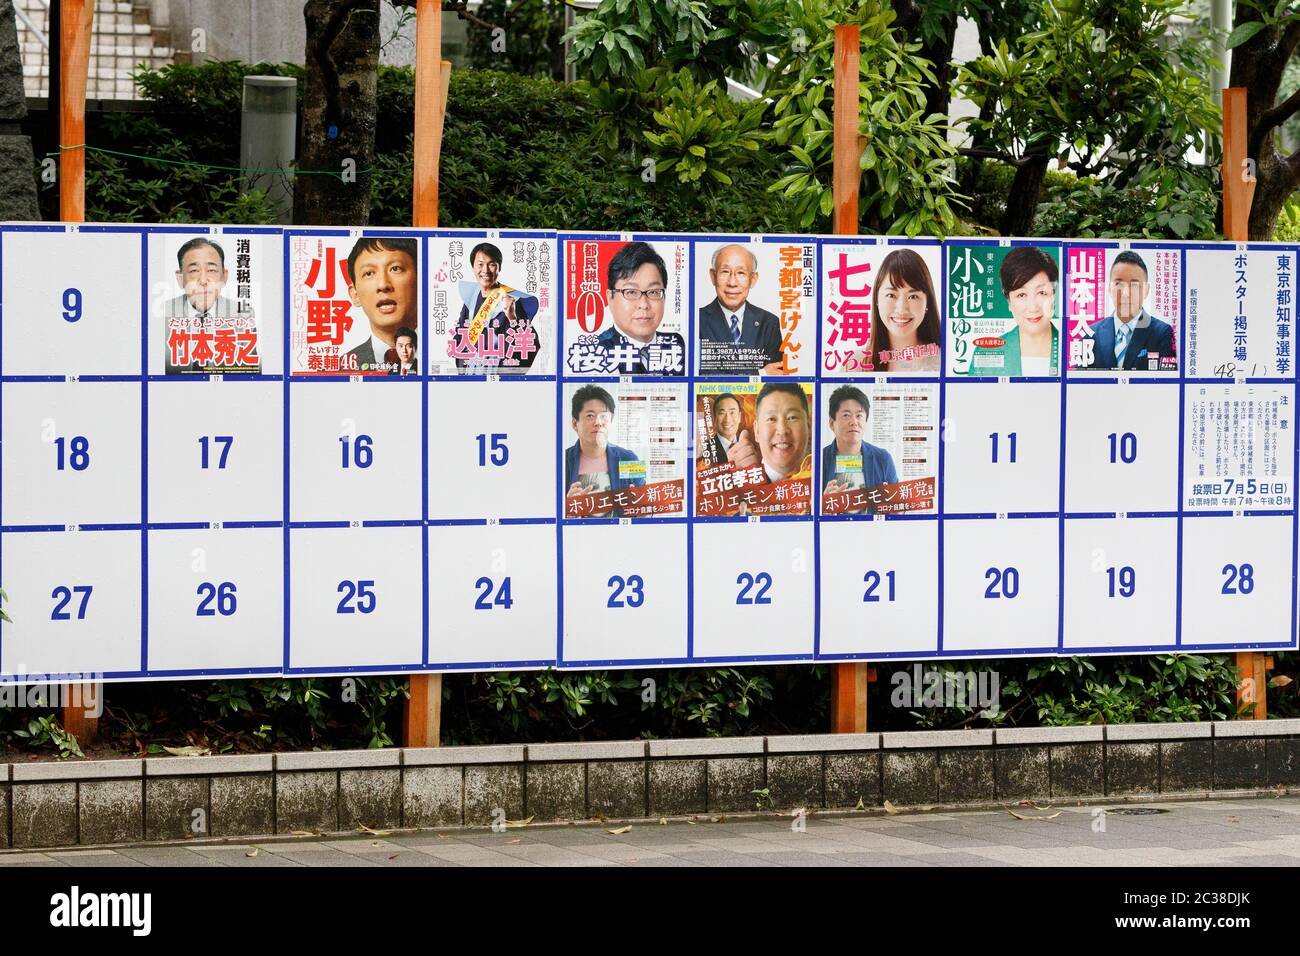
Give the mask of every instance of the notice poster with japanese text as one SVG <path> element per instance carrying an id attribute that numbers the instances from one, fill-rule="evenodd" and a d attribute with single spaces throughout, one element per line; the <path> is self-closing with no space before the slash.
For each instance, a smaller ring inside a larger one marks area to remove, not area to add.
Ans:
<path id="1" fill-rule="evenodd" d="M 823 386 L 823 437 L 829 439 L 821 451 L 821 513 L 825 515 L 864 514 L 934 513 L 936 506 L 939 418 L 939 386 L 935 384 L 879 383 L 869 382 L 857 385 Z"/>
<path id="2" fill-rule="evenodd" d="M 740 242 L 697 242 L 694 247 L 695 317 L 696 338 L 699 344 L 698 374 L 702 376 L 805 375 L 815 374 L 813 350 L 816 294 L 816 244 L 808 241 L 757 238 Z"/>
<path id="3" fill-rule="evenodd" d="M 421 355 L 419 320 L 421 300 L 419 239 L 405 236 L 355 231 L 346 235 L 289 232 L 289 332 L 290 370 L 293 375 L 329 375 L 396 376 L 418 372 Z"/>
<path id="4" fill-rule="evenodd" d="M 1245 509 L 1291 509 L 1294 504 L 1294 397 L 1291 387 L 1256 384 L 1240 385 L 1188 385 L 1185 400 L 1186 431 L 1185 436 L 1184 485 L 1185 507 L 1190 510 Z"/>
<path id="5" fill-rule="evenodd" d="M 560 448 L 563 456 L 564 514 L 566 518 L 603 517 L 639 517 L 683 515 L 687 445 L 686 386 L 677 384 L 638 383 L 566 384 L 564 391 L 564 407 L 569 423 Z"/>
<path id="6" fill-rule="evenodd" d="M 800 383 L 709 382 L 695 384 L 695 513 L 697 517 L 748 515 L 800 515 L 811 514 L 813 409 L 811 384 Z"/>
<path id="7" fill-rule="evenodd" d="M 1011 377 L 1051 377 L 1059 375 L 1062 350 L 1059 315 L 1060 275 L 1059 250 L 1053 246 L 1008 246 L 957 242 L 947 246 L 947 289 L 950 374 L 960 375 Z"/>
<path id="8" fill-rule="evenodd" d="M 428 240 L 429 347 L 426 352 L 430 375 L 484 374 L 553 374 L 556 258 L 555 236 L 501 234 L 491 239 L 435 235 Z"/>
<path id="9" fill-rule="evenodd" d="M 1068 361 L 1070 370 L 1177 372 L 1178 329 L 1181 310 L 1182 250 L 1149 246 L 1115 249 L 1072 245 L 1066 247 L 1068 274 L 1065 297 L 1068 322 Z"/>
<path id="10" fill-rule="evenodd" d="M 941 368 L 942 304 L 935 291 L 943 288 L 935 280 L 941 277 L 941 248 L 937 245 L 896 246 L 877 243 L 838 243 L 822 240 L 822 317 L 821 372 L 831 375 L 875 373 L 938 375 Z"/>
<path id="11" fill-rule="evenodd" d="M 575 238 L 571 233 L 564 237 L 564 337 L 566 374 L 599 376 L 622 375 L 682 376 L 686 375 L 689 283 L 689 242 L 673 238 L 629 241 L 598 238 Z"/>
<path id="12" fill-rule="evenodd" d="M 149 235 L 149 285 L 150 373 L 172 375 L 197 374 L 255 374 L 279 371 L 278 367 L 268 368 L 263 358 L 269 344 L 277 356 L 279 344 L 272 341 L 280 329 L 281 237 L 251 233 L 218 233 L 201 226 L 193 232 L 164 232 Z"/>
<path id="13" fill-rule="evenodd" d="M 1273 249 L 1221 247 L 1187 250 L 1186 354 L 1188 374 L 1193 377 L 1254 378 L 1290 376 L 1292 369 L 1292 326 L 1295 314 L 1294 294 L 1295 252 L 1290 247 Z"/>

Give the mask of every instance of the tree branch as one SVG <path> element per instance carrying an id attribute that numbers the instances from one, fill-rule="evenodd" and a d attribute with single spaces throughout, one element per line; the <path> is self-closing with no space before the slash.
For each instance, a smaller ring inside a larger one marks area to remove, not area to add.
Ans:
<path id="1" fill-rule="evenodd" d="M 1256 136 L 1263 134 L 1280 125 L 1300 110 L 1300 87 L 1287 98 L 1287 99 L 1267 110 L 1260 117 L 1256 129 Z"/>
<path id="2" fill-rule="evenodd" d="M 1038 154 L 1028 154 L 1018 158 L 1011 154 L 1000 150 L 964 147 L 958 149 L 959 155 L 983 159 L 995 159 L 1016 167 L 1027 165 L 1037 159 L 1042 159 Z"/>

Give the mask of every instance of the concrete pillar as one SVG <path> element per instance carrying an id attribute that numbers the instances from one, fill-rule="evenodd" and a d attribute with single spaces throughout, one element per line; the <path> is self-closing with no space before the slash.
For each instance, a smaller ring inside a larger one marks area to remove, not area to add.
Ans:
<path id="1" fill-rule="evenodd" d="M 241 191 L 263 190 L 276 210 L 278 224 L 288 224 L 292 221 L 293 199 L 293 182 L 288 172 L 266 172 L 266 170 L 289 170 L 296 159 L 296 79 L 292 77 L 268 76 L 246 76 L 244 80 L 241 121 L 240 163 L 242 174 Z"/>
<path id="2" fill-rule="evenodd" d="M 19 133 L 19 124 L 27 115 L 21 57 L 17 39 L 16 16 L 12 0 L 0 0 L 0 180 L 4 185 L 0 190 L 0 221 L 31 221 L 40 219 L 35 180 L 35 162 L 30 138 Z"/>

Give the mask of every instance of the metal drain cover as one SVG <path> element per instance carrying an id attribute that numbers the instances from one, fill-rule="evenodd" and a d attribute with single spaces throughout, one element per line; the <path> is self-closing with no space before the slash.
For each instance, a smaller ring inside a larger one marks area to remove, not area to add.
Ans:
<path id="1" fill-rule="evenodd" d="M 1171 812 L 1167 809 L 1161 808 L 1137 807 L 1126 807 L 1105 810 L 1107 815 L 1148 815 L 1161 814 Z"/>

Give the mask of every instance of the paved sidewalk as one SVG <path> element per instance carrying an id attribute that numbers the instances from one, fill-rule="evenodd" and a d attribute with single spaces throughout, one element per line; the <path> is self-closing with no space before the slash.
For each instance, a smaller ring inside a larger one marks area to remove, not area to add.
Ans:
<path id="1" fill-rule="evenodd" d="M 695 818 L 700 822 L 636 823 L 625 833 L 611 833 L 619 826 L 537 826 L 503 831 L 464 830 L 224 844 L 156 845 L 101 849 L 0 852 L 0 866 L 629 866 L 1061 866 L 1300 865 L 1300 796 L 1270 799 L 1143 804 L 1169 812 L 1146 815 L 1099 814 L 1094 807 L 1013 808 L 1017 814 L 1051 819 L 1020 820 L 1005 811 L 988 811 L 807 818 L 801 833 L 790 817 Z"/>

